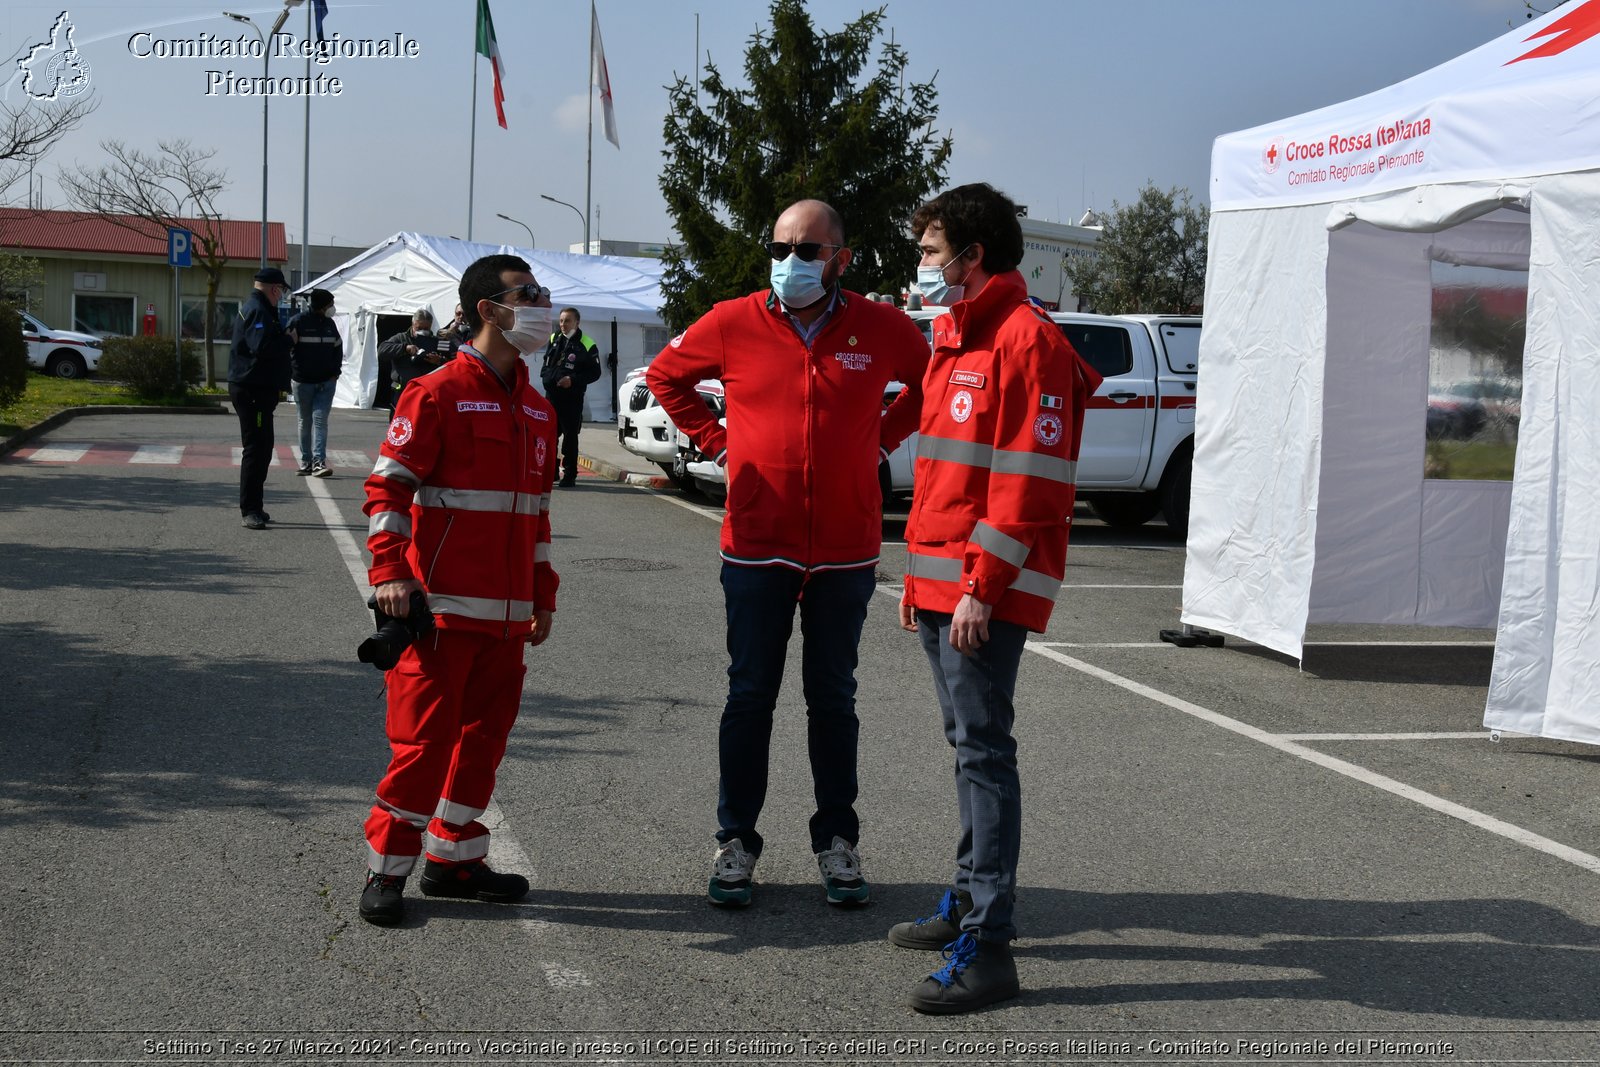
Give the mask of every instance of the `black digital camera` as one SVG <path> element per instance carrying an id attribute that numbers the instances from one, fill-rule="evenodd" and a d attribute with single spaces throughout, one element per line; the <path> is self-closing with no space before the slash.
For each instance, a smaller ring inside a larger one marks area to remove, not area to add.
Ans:
<path id="1" fill-rule="evenodd" d="M 409 601 L 409 614 L 403 618 L 390 616 L 378 606 L 375 595 L 369 599 L 368 605 L 374 612 L 377 630 L 360 644 L 357 651 L 358 660 L 372 664 L 381 671 L 393 669 L 406 649 L 433 631 L 435 624 L 434 615 L 428 607 L 425 594 L 419 589 L 411 593 Z"/>

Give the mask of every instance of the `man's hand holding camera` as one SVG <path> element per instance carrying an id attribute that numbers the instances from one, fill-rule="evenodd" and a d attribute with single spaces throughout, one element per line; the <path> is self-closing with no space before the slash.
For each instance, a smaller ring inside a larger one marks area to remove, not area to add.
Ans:
<path id="1" fill-rule="evenodd" d="M 406 646 L 413 640 L 431 631 L 433 626 L 432 614 L 427 608 L 423 583 L 416 579 L 403 579 L 387 582 L 375 587 L 371 605 L 387 619 L 405 620 L 398 629 L 385 630 L 385 619 L 379 619 L 379 631 L 358 650 L 358 657 L 363 662 L 372 662 L 384 670 L 391 669 Z M 541 609 L 533 612 L 531 630 L 525 639 L 530 646 L 538 646 L 548 639 L 553 629 L 553 611 Z M 427 618 L 411 620 L 413 605 Z"/>

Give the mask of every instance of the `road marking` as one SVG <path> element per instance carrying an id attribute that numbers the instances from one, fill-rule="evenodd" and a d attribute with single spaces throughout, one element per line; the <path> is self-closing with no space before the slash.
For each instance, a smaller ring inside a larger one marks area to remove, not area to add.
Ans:
<path id="1" fill-rule="evenodd" d="M 56 462 L 67 463 L 80 461 L 94 445 L 86 443 L 61 443 L 52 446 L 35 449 L 27 458 L 32 462 Z"/>
<path id="2" fill-rule="evenodd" d="M 1352 763 L 1330 756 L 1219 713 L 1066 655 L 1052 648 L 1029 642 L 1025 647 L 1036 654 L 1192 717 L 1258 742 L 1283 753 L 1317 765 L 1432 810 L 1595 873 L 1600 873 L 1600 857 L 1576 849 L 1489 815 L 1434 795 Z"/>
<path id="3" fill-rule="evenodd" d="M 722 519 L 722 514 L 703 507 L 669 494 L 677 490 L 660 490 L 645 486 L 634 486 L 629 483 L 622 483 L 639 490 L 656 496 L 662 500 L 720 523 Z"/>
<path id="4" fill-rule="evenodd" d="M 235 466 L 240 466 L 242 463 L 242 454 L 243 450 L 242 446 L 233 446 L 230 450 L 231 463 Z M 275 447 L 269 451 L 268 467 L 280 466 L 279 447 Z"/>
<path id="5" fill-rule="evenodd" d="M 1494 735 L 1489 730 L 1478 731 L 1444 732 L 1355 733 L 1320 733 L 1276 734 L 1278 738 L 1290 741 L 1365 741 L 1388 740 L 1438 740 L 1471 739 L 1491 740 Z"/>
<path id="6" fill-rule="evenodd" d="M 319 479 L 308 478 L 305 482 L 364 603 L 370 587 L 365 559 L 328 489 Z M 516 839 L 509 820 L 491 797 L 480 820 L 490 831 L 489 855 L 498 869 L 525 872 L 531 877 L 536 869 Z M 593 985 L 583 972 L 551 962 L 540 962 L 548 986 L 556 990 Z M 517 923 L 537 946 L 544 947 L 555 924 L 544 920 L 522 919 Z"/>
<path id="7" fill-rule="evenodd" d="M 151 464 L 174 465 L 180 463 L 184 452 L 184 446 L 147 444 L 139 446 L 127 461 L 131 464 Z"/>
<path id="8" fill-rule="evenodd" d="M 364 451 L 350 450 L 330 450 L 327 454 L 328 461 L 333 467 L 342 469 L 370 471 L 374 465 L 374 461 L 370 454 Z"/>
<path id="9" fill-rule="evenodd" d="M 1165 642 L 1077 642 L 1044 641 L 1032 643 L 1047 647 L 1086 648 L 1145 648 L 1152 649 L 1177 647 Z"/>

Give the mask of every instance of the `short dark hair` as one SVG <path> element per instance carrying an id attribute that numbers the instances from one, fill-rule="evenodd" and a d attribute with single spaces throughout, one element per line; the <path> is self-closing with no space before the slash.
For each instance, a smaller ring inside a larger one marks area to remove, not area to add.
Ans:
<path id="1" fill-rule="evenodd" d="M 501 278 L 503 272 L 532 273 L 530 265 L 523 258 L 507 254 L 497 254 L 483 257 L 470 264 L 463 274 L 458 287 L 458 295 L 462 308 L 462 320 L 475 334 L 483 324 L 477 309 L 478 301 L 486 299 L 492 299 L 504 292 L 507 287 Z"/>
<path id="2" fill-rule="evenodd" d="M 1016 203 L 988 183 L 973 183 L 948 190 L 924 204 L 913 214 L 911 225 L 913 233 L 919 240 L 927 229 L 936 224 L 942 231 L 952 250 L 958 253 L 974 243 L 984 247 L 983 270 L 991 276 L 1016 269 L 1023 256 L 1023 243 Z"/>
<path id="3" fill-rule="evenodd" d="M 325 289 L 316 288 L 310 291 L 310 306 L 313 310 L 322 311 L 331 306 L 335 299 L 333 293 Z"/>
<path id="4" fill-rule="evenodd" d="M 581 323 L 581 314 L 577 308 L 568 306 L 561 309 L 557 314 L 557 319 L 561 315 L 571 313 L 576 321 Z"/>

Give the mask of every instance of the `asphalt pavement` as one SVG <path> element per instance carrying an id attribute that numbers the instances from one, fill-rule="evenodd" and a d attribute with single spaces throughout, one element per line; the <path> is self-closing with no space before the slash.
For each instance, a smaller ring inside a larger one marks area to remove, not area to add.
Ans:
<path id="1" fill-rule="evenodd" d="M 528 874 L 535 889 L 515 907 L 410 897 L 406 923 L 384 930 L 358 920 L 365 814 L 387 759 L 380 675 L 353 656 L 368 631 L 361 483 L 385 424 L 378 412 L 333 413 L 334 478 L 293 476 L 293 408 L 280 407 L 264 533 L 239 528 L 233 418 L 117 414 L 73 419 L 0 460 L 0 716 L 0 843 L 7 858 L 0 909 L 0 1062 L 777 1063 L 1599 1062 L 1600 906 L 1594 748 L 1530 739 L 1490 740 L 1480 727 L 1493 634 L 1389 627 L 1314 627 L 1303 667 L 1253 645 L 1177 650 L 1155 636 L 1178 620 L 1184 552 L 1160 525 L 1118 532 L 1078 514 L 1067 578 L 1050 630 L 1031 641 L 1017 695 L 1025 816 L 1016 947 L 1024 995 L 984 1013 L 942 1020 L 910 1013 L 905 994 L 940 961 L 887 944 L 888 926 L 928 912 L 949 878 L 957 828 L 948 752 L 920 648 L 894 624 L 905 506 L 892 507 L 860 664 L 862 854 L 875 901 L 859 911 L 828 908 L 807 843 L 810 789 L 798 677 L 788 679 L 776 718 L 755 905 L 729 914 L 704 903 L 715 825 L 715 745 L 727 667 L 716 549 L 720 512 L 710 502 L 593 473 L 615 458 L 600 454 L 606 427 L 585 430 L 590 473 L 555 496 L 553 560 L 563 581 L 552 639 L 528 653 L 526 693 L 495 792 L 493 863 Z"/>

